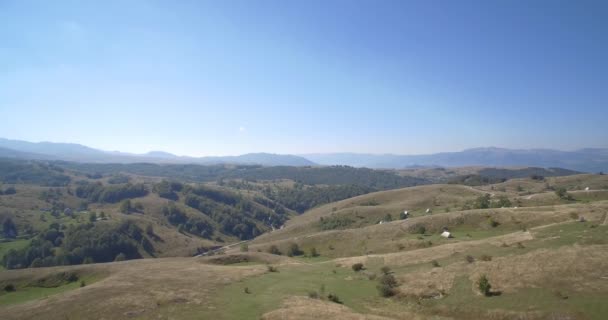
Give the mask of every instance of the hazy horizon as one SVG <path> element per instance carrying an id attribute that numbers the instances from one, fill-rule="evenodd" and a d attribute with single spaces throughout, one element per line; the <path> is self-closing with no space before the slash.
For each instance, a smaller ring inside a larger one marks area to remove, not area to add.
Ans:
<path id="1" fill-rule="evenodd" d="M 177 154 L 161 149 L 149 150 L 142 152 L 134 152 L 126 150 L 106 149 L 98 148 L 94 146 L 66 141 L 30 141 L 18 139 L 14 139 L 5 137 L 0 137 L 0 139 L 4 139 L 14 141 L 24 141 L 34 143 L 46 143 L 69 144 L 75 144 L 95 149 L 106 152 L 113 153 L 112 152 L 136 155 L 145 155 L 154 152 L 163 152 L 182 157 L 213 157 L 236 156 L 247 154 L 252 154 L 261 153 L 265 154 L 288 155 L 302 156 L 311 155 L 347 154 L 360 155 L 370 155 L 379 156 L 386 155 L 409 156 L 423 155 L 439 153 L 461 152 L 474 149 L 496 149 L 519 150 L 552 150 L 568 152 L 576 151 L 584 149 L 606 149 L 601 147 L 595 147 L 583 146 L 579 148 L 571 149 L 560 149 L 537 147 L 539 148 L 510 148 L 499 146 L 480 146 L 456 150 L 445 150 L 437 152 L 427 153 L 401 153 L 387 152 L 383 153 L 363 152 L 344 151 L 330 152 L 287 153 L 280 153 L 262 150 L 245 153 L 227 154 L 210 154 L 206 155 L 184 154 Z"/>
<path id="2" fill-rule="evenodd" d="M 178 2 L 140 0 L 91 2 L 69 1 L 1 1 L 0 6 L 0 136 L 18 140 L 72 142 L 100 149 L 137 153 L 159 150 L 178 155 L 201 156 L 234 155 L 257 152 L 300 154 L 340 152 L 387 154 L 426 154 L 491 146 L 516 149 L 538 148 L 572 150 L 588 147 L 608 147 L 608 129 L 604 124 L 608 115 L 605 75 L 608 71 L 607 3 L 596 1 L 571 2 L 539 1 L 532 3 L 466 1 L 458 2 L 413 1 L 317 1 L 295 2 L 276 1 Z"/>

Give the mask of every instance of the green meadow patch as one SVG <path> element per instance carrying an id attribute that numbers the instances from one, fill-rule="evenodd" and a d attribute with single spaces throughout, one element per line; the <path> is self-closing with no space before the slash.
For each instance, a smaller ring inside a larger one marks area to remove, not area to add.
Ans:
<path id="1" fill-rule="evenodd" d="M 364 311 L 364 302 L 377 297 L 376 281 L 369 280 L 364 274 L 354 272 L 349 268 L 336 267 L 330 263 L 320 263 L 312 265 L 284 266 L 279 265 L 276 272 L 270 272 L 229 285 L 220 291 L 217 296 L 218 315 L 225 319 L 256 319 L 266 312 L 279 308 L 286 297 L 293 296 L 306 296 L 310 293 L 315 292 L 321 297 L 326 298 L 330 293 L 338 296 L 343 304 L 357 311 Z"/>
<path id="2" fill-rule="evenodd" d="M 80 288 L 84 284 L 85 286 L 95 282 L 101 279 L 101 277 L 94 275 L 87 275 L 69 279 L 65 279 L 54 276 L 50 278 L 35 282 L 25 283 L 3 283 L 0 289 L 0 306 L 4 306 L 18 304 L 30 301 L 49 297 L 56 294 Z M 14 287 L 14 291 L 8 291 L 4 288 L 9 284 Z"/>

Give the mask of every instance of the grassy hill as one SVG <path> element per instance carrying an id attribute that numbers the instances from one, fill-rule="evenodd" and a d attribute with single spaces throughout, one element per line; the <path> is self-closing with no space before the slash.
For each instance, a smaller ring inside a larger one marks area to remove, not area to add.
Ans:
<path id="1" fill-rule="evenodd" d="M 30 255 L 44 249 L 53 257 L 75 258 L 82 251 L 101 257 L 119 247 L 126 259 L 143 257 L 147 259 L 73 265 L 0 271 L 0 319 L 43 318 L 60 319 L 111 318 L 122 319 L 172 318 L 177 319 L 304 319 L 317 318 L 360 319 L 603 319 L 606 315 L 608 243 L 608 176 L 591 174 L 556 177 L 524 177 L 487 185 L 435 184 L 372 192 L 371 185 L 342 185 L 309 184 L 291 179 L 263 179 L 225 178 L 203 183 L 123 171 L 85 171 L 35 162 L 30 164 L 39 174 L 15 184 L 4 183 L 0 190 L 13 186 L 16 192 L 0 195 L 0 214 L 4 222 L 9 216 L 19 234 L 0 245 L 0 254 L 5 255 L 12 250 Z M 69 183 L 57 186 L 44 185 L 48 174 L 66 176 Z M 182 257 L 229 244 L 233 244 L 203 257 Z M 482 278 L 487 279 L 492 289 L 481 293 L 479 283 Z M 294 204 L 307 203 L 310 208 L 300 215 Z M 354 194 L 356 196 L 325 204 L 323 202 Z M 452 238 L 439 236 L 447 228 Z"/>

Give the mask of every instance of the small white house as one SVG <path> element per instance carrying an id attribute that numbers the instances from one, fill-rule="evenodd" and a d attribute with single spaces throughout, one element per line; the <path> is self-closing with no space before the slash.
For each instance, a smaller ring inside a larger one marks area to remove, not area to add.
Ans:
<path id="1" fill-rule="evenodd" d="M 586 186 L 585 191 L 589 191 L 590 189 L 591 188 L 587 187 Z"/>
<path id="2" fill-rule="evenodd" d="M 442 237 L 447 238 L 452 238 L 452 236 L 450 232 L 446 230 L 444 230 L 441 234 Z"/>
<path id="3" fill-rule="evenodd" d="M 426 211 L 427 215 L 429 213 L 431 213 L 431 209 L 429 208 L 427 208 Z"/>

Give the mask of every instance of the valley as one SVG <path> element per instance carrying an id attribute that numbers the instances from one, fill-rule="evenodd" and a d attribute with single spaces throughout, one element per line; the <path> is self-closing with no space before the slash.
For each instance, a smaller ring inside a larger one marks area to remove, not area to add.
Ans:
<path id="1" fill-rule="evenodd" d="M 367 171 L 357 179 L 361 169 L 335 168 L 339 170 L 353 170 L 348 179 L 356 182 L 345 186 L 343 176 L 335 182 L 327 179 L 330 168 L 323 168 L 324 181 L 313 182 L 314 170 L 306 172 L 303 180 L 292 180 L 290 175 L 265 168 L 268 179 L 223 176 L 212 180 L 169 179 L 162 175 L 140 175 L 128 171 L 82 171 L 83 165 L 31 162 L 27 172 L 39 172 L 19 178 L 23 183 L 4 184 L 2 190 L 12 186 L 17 192 L 0 196 L 3 220 L 10 219 L 17 233 L 0 244 L 4 268 L 15 269 L 0 271 L 0 317 L 4 319 L 24 319 L 44 316 L 48 319 L 147 319 L 152 318 L 207 319 L 301 319 L 322 318 L 355 319 L 465 319 L 487 317 L 494 319 L 545 319 L 557 316 L 572 319 L 601 319 L 607 311 L 603 302 L 608 290 L 608 192 L 608 179 L 605 175 L 588 174 L 548 177 L 538 175 L 521 178 L 504 177 L 497 183 L 476 185 L 416 180 L 417 185 L 377 190 L 377 178 L 385 182 L 388 172 Z M 479 282 L 483 276 L 492 288 L 480 294 Z M 467 175 L 480 173 L 484 168 L 454 170 Z M 306 207 L 298 207 L 307 196 L 310 201 Z M 449 239 L 440 235 L 449 229 Z"/>

